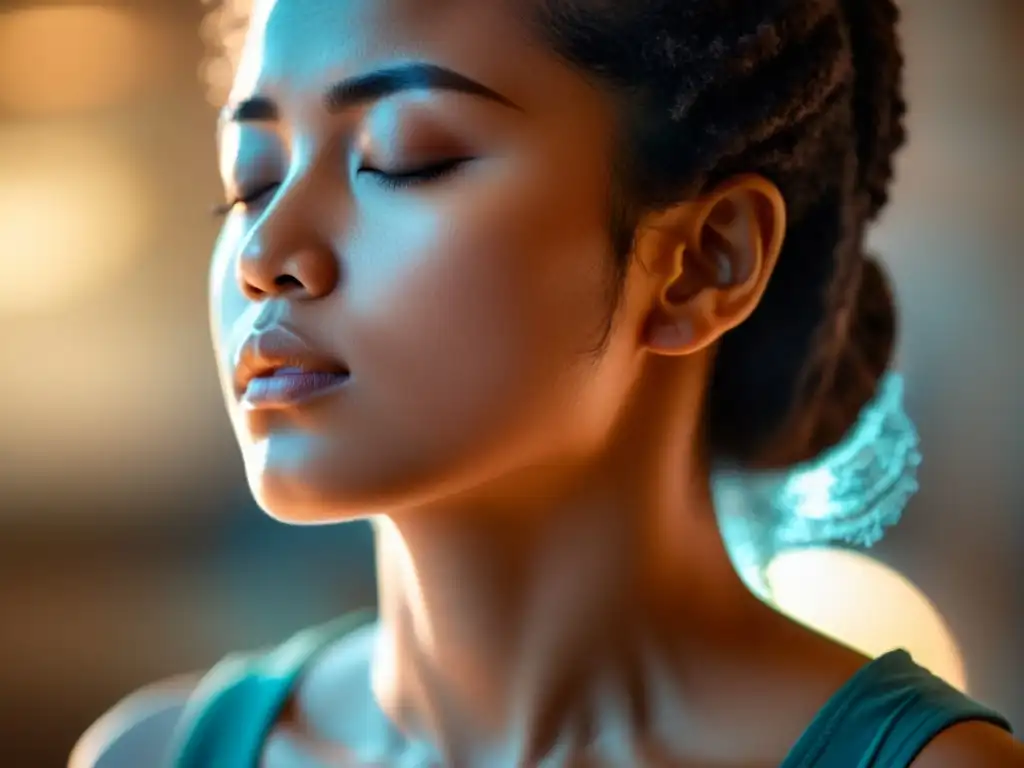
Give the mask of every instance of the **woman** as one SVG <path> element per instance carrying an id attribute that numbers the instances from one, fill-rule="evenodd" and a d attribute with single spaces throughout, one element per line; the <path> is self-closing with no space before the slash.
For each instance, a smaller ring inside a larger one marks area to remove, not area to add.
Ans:
<path id="1" fill-rule="evenodd" d="M 746 591 L 729 563 L 710 502 L 712 469 L 786 467 L 815 456 L 842 438 L 888 366 L 895 328 L 890 296 L 879 267 L 862 253 L 865 227 L 885 203 L 892 155 L 903 138 L 896 12 L 890 0 L 637 0 L 632 4 L 587 0 L 370 0 L 318 3 L 270 0 L 257 6 L 220 138 L 228 206 L 211 271 L 212 321 L 221 380 L 253 494 L 269 515 L 295 525 L 371 518 L 376 528 L 380 620 L 354 616 L 302 634 L 273 650 L 227 660 L 197 682 L 165 683 L 120 703 L 84 736 L 71 760 L 74 766 L 399 766 L 886 766 L 1022 766 L 1024 755 L 1004 719 L 956 693 L 897 651 L 872 662 L 775 613 Z"/>

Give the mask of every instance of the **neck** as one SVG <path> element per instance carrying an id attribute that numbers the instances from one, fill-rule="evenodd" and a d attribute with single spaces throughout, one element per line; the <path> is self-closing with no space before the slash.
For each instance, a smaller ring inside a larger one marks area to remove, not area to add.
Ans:
<path id="1" fill-rule="evenodd" d="M 648 434 L 625 441 L 619 449 L 584 467 L 538 473 L 458 504 L 447 499 L 444 509 L 415 509 L 375 520 L 381 626 L 374 653 L 373 691 L 385 712 L 404 731 L 439 747 L 447 764 L 459 764 L 497 750 L 514 762 L 529 761 L 607 727 L 597 723 L 611 707 L 637 730 L 645 728 L 652 664 L 703 665 L 751 614 L 753 602 L 733 570 L 716 525 L 706 468 L 687 454 L 693 443 L 676 434 Z M 664 425 L 663 415 L 645 423 Z"/>

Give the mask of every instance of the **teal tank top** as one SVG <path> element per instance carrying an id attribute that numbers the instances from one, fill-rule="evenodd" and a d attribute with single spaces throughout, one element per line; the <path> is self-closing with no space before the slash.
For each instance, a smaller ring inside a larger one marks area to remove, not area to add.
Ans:
<path id="1" fill-rule="evenodd" d="M 963 721 L 984 721 L 1009 731 L 1013 730 L 1004 717 L 972 700 L 915 663 L 905 650 L 894 650 L 866 664 L 822 708 L 779 768 L 907 768 L 923 748 L 942 731 Z M 167 761 L 168 768 L 257 768 L 265 740 L 287 702 L 299 675 L 320 650 L 373 619 L 373 613 L 367 611 L 348 614 L 323 626 L 305 630 L 279 646 L 260 654 L 228 656 L 204 677 L 185 706 Z"/>

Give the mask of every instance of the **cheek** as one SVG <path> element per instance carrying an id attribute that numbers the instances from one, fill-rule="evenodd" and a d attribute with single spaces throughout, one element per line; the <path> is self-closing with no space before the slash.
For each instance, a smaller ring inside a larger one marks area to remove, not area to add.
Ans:
<path id="1" fill-rule="evenodd" d="M 368 385 L 404 434 L 422 424 L 423 431 L 479 436 L 481 430 L 535 421 L 542 412 L 548 417 L 565 398 L 571 398 L 590 365 L 587 353 L 598 343 L 607 311 L 609 270 L 606 239 L 599 222 L 536 195 L 515 195 L 505 184 L 502 194 L 463 195 L 446 205 L 403 206 L 375 222 L 369 215 L 351 242 L 345 303 L 352 325 L 352 351 L 356 378 L 365 364 Z"/>

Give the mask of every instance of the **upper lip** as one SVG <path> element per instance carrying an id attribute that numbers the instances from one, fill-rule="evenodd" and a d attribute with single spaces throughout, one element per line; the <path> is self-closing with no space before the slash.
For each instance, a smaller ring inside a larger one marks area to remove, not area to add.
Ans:
<path id="1" fill-rule="evenodd" d="M 246 337 L 236 356 L 234 381 L 237 395 L 244 393 L 250 381 L 259 377 L 269 375 L 280 368 L 293 367 L 310 372 L 348 374 L 348 368 L 338 360 L 319 353 L 299 334 L 285 325 L 276 325 Z"/>

